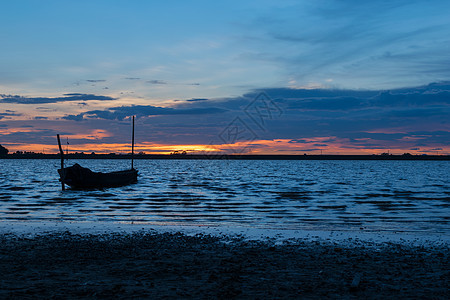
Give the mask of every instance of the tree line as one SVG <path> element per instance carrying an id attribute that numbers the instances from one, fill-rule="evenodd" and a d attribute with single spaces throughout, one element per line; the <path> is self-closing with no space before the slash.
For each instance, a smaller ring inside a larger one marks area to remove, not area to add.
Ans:
<path id="1" fill-rule="evenodd" d="M 0 156 L 3 156 L 8 154 L 9 150 L 0 144 Z"/>

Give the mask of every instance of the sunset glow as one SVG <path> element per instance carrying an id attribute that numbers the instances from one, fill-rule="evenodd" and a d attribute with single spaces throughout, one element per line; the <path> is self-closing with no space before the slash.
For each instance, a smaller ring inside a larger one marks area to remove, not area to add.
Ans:
<path id="1" fill-rule="evenodd" d="M 177 145 L 171 145 L 143 143 L 137 143 L 135 146 L 135 153 L 154 154 L 170 154 L 176 151 L 180 152 L 184 151 L 188 154 L 204 154 L 209 155 L 220 154 L 237 155 L 235 154 L 272 155 L 367 155 L 387 153 L 397 155 L 401 155 L 405 153 L 409 153 L 413 155 L 420 155 L 424 154 L 439 155 L 450 153 L 450 147 L 443 148 L 429 147 L 424 147 L 411 150 L 411 148 L 394 148 L 390 149 L 382 148 L 366 149 L 362 146 L 349 148 L 345 142 L 345 140 L 339 141 L 326 147 L 318 147 L 314 145 L 322 138 L 301 145 L 297 145 L 290 140 L 259 140 L 248 143 L 243 142 L 239 142 L 232 144 L 212 145 L 214 144 L 202 145 L 185 145 L 181 144 Z M 107 154 L 111 153 L 122 154 L 127 154 L 131 153 L 131 148 L 130 144 L 121 144 L 117 143 L 113 144 L 95 143 L 73 144 L 69 141 L 68 145 L 63 137 L 63 146 L 65 152 L 67 149 L 69 153 L 82 153 L 89 154 L 93 152 L 97 154 Z M 38 153 L 54 154 L 59 152 L 57 145 L 37 144 L 14 144 L 15 151 L 30 151 Z"/>

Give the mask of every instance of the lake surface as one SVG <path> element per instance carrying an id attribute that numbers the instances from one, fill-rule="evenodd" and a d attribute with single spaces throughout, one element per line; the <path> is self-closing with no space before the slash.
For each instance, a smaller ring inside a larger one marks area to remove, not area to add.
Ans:
<path id="1" fill-rule="evenodd" d="M 61 191 L 57 170 L 60 160 L 0 160 L 0 218 L 3 222 L 26 221 L 38 221 L 136 223 L 159 225 L 193 225 L 236 226 L 275 229 L 324 230 L 351 230 L 421 232 L 450 234 L 450 161 L 339 161 L 193 160 L 137 160 L 134 165 L 139 171 L 138 183 L 125 187 L 86 191 L 69 190 Z M 129 168 L 130 162 L 125 160 L 70 160 L 69 165 L 77 163 L 94 171 L 109 171 Z"/>

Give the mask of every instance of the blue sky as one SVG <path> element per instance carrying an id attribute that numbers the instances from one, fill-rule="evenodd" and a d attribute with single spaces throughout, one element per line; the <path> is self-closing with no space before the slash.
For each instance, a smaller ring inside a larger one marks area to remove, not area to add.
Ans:
<path id="1" fill-rule="evenodd" d="M 114 108 L 136 106 L 135 109 L 120 109 L 130 112 L 139 108 L 148 113 L 141 118 L 142 126 L 160 117 L 163 124 L 170 123 L 171 110 L 190 108 L 174 115 L 185 124 L 166 132 L 161 129 L 161 136 L 168 136 L 171 140 L 158 139 L 157 144 L 186 144 L 187 128 L 199 125 L 198 120 L 211 118 L 211 123 L 201 125 L 207 137 L 203 140 L 195 139 L 192 143 L 208 144 L 208 139 L 219 134 L 229 118 L 233 118 L 244 106 L 232 109 L 234 113 L 215 125 L 222 104 L 231 99 L 239 100 L 256 91 L 271 91 L 268 95 L 283 104 L 289 115 L 292 104 L 278 95 L 280 90 L 312 90 L 320 94 L 322 90 L 374 91 L 374 95 L 363 99 L 375 99 L 379 93 L 406 87 L 414 88 L 450 81 L 450 1 L 226 1 L 221 2 L 207 1 L 46 1 L 5 1 L 1 4 L 2 16 L 0 30 L 0 127 L 4 129 L 0 142 L 13 148 L 24 149 L 25 145 L 20 145 L 20 128 L 35 128 L 25 133 L 41 147 L 46 147 L 42 137 L 51 136 L 58 127 L 65 126 L 74 130 L 108 131 L 109 144 L 124 138 L 108 130 L 112 128 L 101 117 Z M 300 140 L 303 136 L 285 135 L 290 129 L 270 134 L 257 134 L 260 140 Z M 439 106 L 444 121 L 447 115 L 447 102 L 413 104 L 402 101 L 403 108 Z M 320 96 L 314 95 L 303 98 L 296 95 L 292 101 L 309 103 Z M 388 122 L 380 117 L 377 124 L 358 135 L 381 130 L 380 124 Z M 318 131 L 318 137 L 345 135 L 331 130 Z M 275 125 L 286 129 L 295 126 L 284 119 L 279 119 Z M 446 148 L 448 144 L 443 141 L 426 149 Z M 349 100 L 341 99 L 335 105 L 347 108 Z M 447 131 L 446 123 L 428 131 Z M 438 93 L 446 93 L 448 84 L 440 84 Z M 95 141 L 102 144 L 107 138 L 100 134 Z M 330 113 L 320 110 L 321 117 L 330 119 Z M 394 137 L 383 147 L 389 149 Z M 191 99 L 208 99 L 208 101 L 187 101 Z M 103 111 L 102 115 L 88 113 Z M 70 136 L 77 133 L 66 131 Z"/>

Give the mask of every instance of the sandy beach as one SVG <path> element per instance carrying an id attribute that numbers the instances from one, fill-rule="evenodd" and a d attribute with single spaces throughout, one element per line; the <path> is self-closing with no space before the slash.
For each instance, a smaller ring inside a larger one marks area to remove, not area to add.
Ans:
<path id="1" fill-rule="evenodd" d="M 180 233 L 145 231 L 126 233 L 91 234 L 67 232 L 40 233 L 32 236 L 14 233 L 1 233 L 0 238 L 0 298 L 51 298 L 58 299 L 92 298 L 193 298 L 197 299 L 220 298 L 266 299 L 271 298 L 412 298 L 446 299 L 449 293 L 450 271 L 448 242 L 417 246 L 405 243 L 360 241 L 343 243 L 302 239 L 288 239 L 281 243 L 268 240 L 250 240 L 241 236 L 216 236 L 204 234 L 188 235 Z"/>

